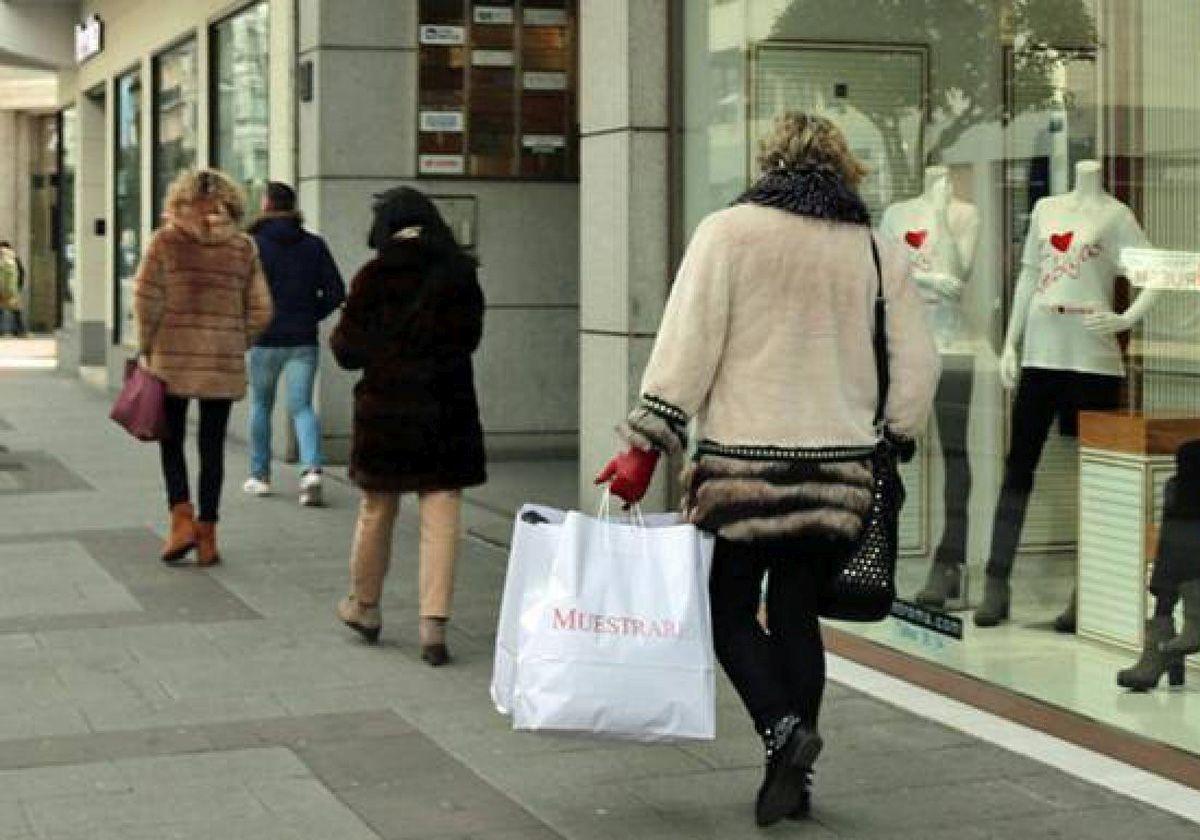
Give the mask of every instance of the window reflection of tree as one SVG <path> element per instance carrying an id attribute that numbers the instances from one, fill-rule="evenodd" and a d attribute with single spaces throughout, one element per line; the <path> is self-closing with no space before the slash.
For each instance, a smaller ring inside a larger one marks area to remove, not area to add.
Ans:
<path id="1" fill-rule="evenodd" d="M 1016 67 L 1025 109 L 1045 109 L 1051 102 L 1055 93 L 1054 76 L 1058 61 L 1052 52 L 1036 49 L 1039 45 L 1088 46 L 1096 43 L 1095 22 L 1088 0 L 822 0 L 792 0 L 776 19 L 771 38 L 787 38 L 811 30 L 812 22 L 830 14 L 835 7 L 839 20 L 865 22 L 871 32 L 887 33 L 881 40 L 890 43 L 928 44 L 942 57 L 936 62 L 928 106 L 930 124 L 926 133 L 926 162 L 940 161 L 974 127 L 1002 123 L 1006 116 L 997 45 L 1012 44 L 1020 57 Z M 884 97 L 862 114 L 876 129 L 894 179 L 913 183 L 923 161 L 913 161 L 904 152 L 904 139 L 912 105 L 901 99 Z"/>

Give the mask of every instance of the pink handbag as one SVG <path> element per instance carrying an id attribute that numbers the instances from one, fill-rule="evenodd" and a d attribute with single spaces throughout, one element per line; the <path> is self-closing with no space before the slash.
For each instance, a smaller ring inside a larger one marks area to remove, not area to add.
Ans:
<path id="1" fill-rule="evenodd" d="M 166 435 L 165 401 L 166 384 L 135 359 L 126 360 L 123 385 L 110 413 L 110 418 L 140 441 L 161 441 Z"/>

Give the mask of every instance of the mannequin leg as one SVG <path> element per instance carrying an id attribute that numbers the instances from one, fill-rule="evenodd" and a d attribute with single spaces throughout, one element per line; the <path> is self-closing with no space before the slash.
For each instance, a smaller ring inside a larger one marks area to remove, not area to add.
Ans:
<path id="1" fill-rule="evenodd" d="M 947 367 L 943 374 L 935 407 L 943 457 L 945 477 L 944 498 L 945 524 L 941 541 L 935 556 L 937 563 L 965 563 L 969 502 L 972 480 L 969 457 L 967 435 L 974 381 L 973 359 L 968 359 L 965 367 Z"/>
<path id="2" fill-rule="evenodd" d="M 999 500 L 994 517 L 991 545 L 986 571 L 987 577 L 1004 580 L 1010 576 L 1033 485 L 1034 475 L 1059 404 L 1059 390 L 1062 384 L 1055 372 L 1026 367 L 1022 372 L 1012 410 L 1011 438 Z"/>
<path id="3" fill-rule="evenodd" d="M 935 399 L 938 435 L 944 466 L 944 522 L 942 538 L 936 551 L 925 586 L 916 594 L 915 599 L 919 605 L 942 609 L 947 600 L 960 596 L 968 530 L 969 501 L 972 477 L 970 467 L 967 436 L 974 379 L 974 359 L 970 356 L 946 356 Z"/>
<path id="4" fill-rule="evenodd" d="M 1034 473 L 1055 415 L 1060 405 L 1060 372 L 1025 367 L 1022 372 L 1013 406 L 1010 444 L 1000 496 L 994 516 L 989 559 L 987 564 L 983 598 L 974 615 L 974 623 L 980 627 L 993 627 L 1009 617 L 1010 605 L 1009 580 L 1033 484 Z"/>

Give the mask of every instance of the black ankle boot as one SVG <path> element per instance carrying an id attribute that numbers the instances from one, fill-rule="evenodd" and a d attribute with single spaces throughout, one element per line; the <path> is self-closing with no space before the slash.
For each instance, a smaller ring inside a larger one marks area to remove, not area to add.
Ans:
<path id="1" fill-rule="evenodd" d="M 1117 678 L 1118 685 L 1136 692 L 1144 692 L 1157 687 L 1163 675 L 1167 674 L 1171 686 L 1183 685 L 1185 677 L 1185 668 L 1182 654 L 1168 652 L 1163 648 L 1176 637 L 1173 618 L 1169 616 L 1156 616 L 1146 622 L 1142 655 L 1133 666 L 1119 672 Z"/>
<path id="2" fill-rule="evenodd" d="M 803 725 L 799 718 L 793 715 L 786 715 L 762 732 L 765 750 L 766 766 L 764 780 L 759 790 L 756 805 L 756 822 L 761 828 L 773 825 L 802 807 L 805 796 L 807 775 L 824 745 L 819 735 Z"/>
<path id="3" fill-rule="evenodd" d="M 986 579 L 983 600 L 976 610 L 974 616 L 974 624 L 979 627 L 994 627 L 1009 617 L 1011 594 L 1008 579 L 988 576 Z"/>
<path id="4" fill-rule="evenodd" d="M 1075 633 L 1077 621 L 1077 597 L 1075 589 L 1073 588 L 1068 605 L 1060 615 L 1055 618 L 1053 625 L 1056 632 L 1063 633 Z"/>
<path id="5" fill-rule="evenodd" d="M 809 770 L 804 775 L 804 782 L 800 800 L 796 808 L 787 817 L 792 820 L 801 821 L 810 818 L 812 810 L 812 792 L 814 777 L 813 771 Z"/>
<path id="6" fill-rule="evenodd" d="M 935 561 L 931 566 L 925 586 L 916 594 L 914 600 L 920 606 L 938 609 L 942 609 L 948 600 L 959 598 L 961 590 L 962 568 L 960 564 Z"/>

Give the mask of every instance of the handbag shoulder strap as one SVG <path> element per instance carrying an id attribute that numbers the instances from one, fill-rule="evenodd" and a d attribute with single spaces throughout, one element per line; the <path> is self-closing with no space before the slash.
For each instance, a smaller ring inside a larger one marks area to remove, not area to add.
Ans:
<path id="1" fill-rule="evenodd" d="M 879 250 L 875 236 L 871 232 L 870 241 L 877 280 L 876 293 L 874 304 L 874 321 L 873 346 L 877 376 L 877 404 L 873 425 L 879 429 L 884 420 L 890 384 L 890 375 L 888 361 L 886 320 L 887 310 L 883 287 L 883 275 Z"/>

